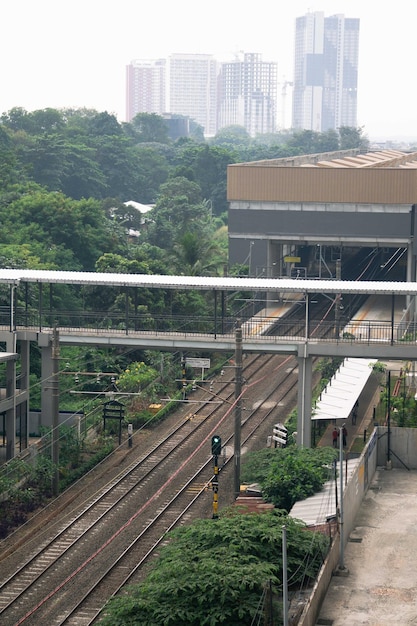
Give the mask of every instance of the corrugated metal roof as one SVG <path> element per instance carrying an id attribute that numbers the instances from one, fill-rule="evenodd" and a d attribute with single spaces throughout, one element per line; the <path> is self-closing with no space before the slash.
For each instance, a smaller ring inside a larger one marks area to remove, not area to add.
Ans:
<path id="1" fill-rule="evenodd" d="M 290 166 L 286 159 L 228 165 L 228 175 L 227 192 L 229 201 L 262 202 L 312 202 L 321 203 L 410 204 L 417 203 L 417 180 L 413 171 L 417 162 L 417 152 L 410 153 L 392 150 L 386 150 L 362 155 L 339 152 L 307 156 L 301 161 L 296 161 Z"/>
<path id="2" fill-rule="evenodd" d="M 18 284 L 22 282 L 52 284 L 67 284 L 140 287 L 149 288 L 233 291 L 251 291 L 297 293 L 341 293 L 389 295 L 393 294 L 413 296 L 417 294 L 417 282 L 383 281 L 361 281 L 290 279 L 278 279 L 239 277 L 209 277 L 195 276 L 134 274 L 41 270 L 9 269 L 0 269 L 0 283 Z"/>
<path id="3" fill-rule="evenodd" d="M 301 501 L 296 502 L 290 512 L 290 517 L 302 520 L 307 526 L 313 526 L 325 523 L 327 519 L 336 515 L 336 482 L 333 478 L 325 483 L 321 491 Z M 347 468 L 346 482 L 344 480 L 344 488 L 359 464 L 359 458 L 354 459 L 349 459 L 342 465 L 345 473 Z M 338 461 L 336 464 L 336 475 L 340 476 L 340 466 Z"/>

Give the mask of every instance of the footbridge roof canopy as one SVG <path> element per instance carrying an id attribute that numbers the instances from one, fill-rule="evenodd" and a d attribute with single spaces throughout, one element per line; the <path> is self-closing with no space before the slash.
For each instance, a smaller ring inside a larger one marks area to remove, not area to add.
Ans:
<path id="1" fill-rule="evenodd" d="M 351 281 L 337 280 L 252 278 L 248 277 L 216 277 L 169 275 L 130 274 L 69 271 L 12 269 L 0 269 L 0 283 L 15 285 L 22 283 L 62 284 L 149 288 L 185 290 L 242 291 L 251 291 L 313 294 L 320 293 L 339 293 L 416 296 L 417 292 L 417 282 L 383 281 Z"/>

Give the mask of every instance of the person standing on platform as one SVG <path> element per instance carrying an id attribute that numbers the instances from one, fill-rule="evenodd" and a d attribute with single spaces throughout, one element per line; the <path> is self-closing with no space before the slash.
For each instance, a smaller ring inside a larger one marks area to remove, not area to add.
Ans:
<path id="1" fill-rule="evenodd" d="M 345 426 L 344 426 L 342 431 L 343 447 L 345 448 L 347 444 L 347 430 Z"/>
<path id="2" fill-rule="evenodd" d="M 333 447 L 336 448 L 337 448 L 339 432 L 335 425 L 333 432 L 332 433 L 332 437 Z"/>

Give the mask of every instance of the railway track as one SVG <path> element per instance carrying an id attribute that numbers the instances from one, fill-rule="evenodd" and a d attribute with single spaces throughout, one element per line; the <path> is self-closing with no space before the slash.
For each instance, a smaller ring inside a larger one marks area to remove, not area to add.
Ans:
<path id="1" fill-rule="evenodd" d="M 119 591 L 129 581 L 139 580 L 144 574 L 144 566 L 171 528 L 201 515 L 201 510 L 208 514 L 210 503 L 207 491 L 212 477 L 209 441 L 214 432 L 220 432 L 228 456 L 221 474 L 230 474 L 233 438 L 233 419 L 228 419 L 234 408 L 233 370 L 226 369 L 226 376 L 197 390 L 199 401 L 193 414 L 183 418 L 150 449 L 139 454 L 133 463 L 69 516 L 55 525 L 51 532 L 42 533 L 2 562 L 2 569 L 6 574 L 0 584 L 0 620 L 5 626 L 23 624 L 93 624 L 108 598 Z M 297 385 L 296 359 L 258 355 L 244 360 L 243 376 L 246 381 L 243 395 L 242 446 L 251 446 L 264 435 L 266 424 L 277 420 L 271 415 Z M 15 562 L 23 551 L 25 556 L 18 567 Z"/>
<path id="2" fill-rule="evenodd" d="M 54 625 L 73 624 L 79 626 L 90 625 L 97 621 L 109 597 L 123 590 L 126 583 L 139 581 L 145 574 L 148 561 L 165 539 L 168 531 L 197 517 L 208 516 L 211 503 L 208 498 L 212 476 L 209 442 L 214 432 L 221 434 L 226 454 L 220 481 L 232 483 L 234 422 L 230 417 L 235 405 L 233 368 L 225 368 L 225 375 L 200 385 L 196 392 L 197 408 L 181 418 L 151 446 L 137 452 L 135 460 L 72 512 L 46 532 L 39 533 L 35 540 L 27 542 L 2 562 L 2 569 L 6 573 L 0 584 L 0 622 L 6 626 L 49 624 Z M 243 377 L 241 440 L 242 450 L 265 446 L 265 431 L 271 432 L 273 423 L 285 418 L 294 405 L 297 382 L 297 363 L 294 357 L 255 355 L 244 360 Z M 277 410 L 292 394 L 292 400 L 281 417 L 277 415 Z M 317 317 L 324 316 L 330 305 L 320 302 Z M 294 316 L 294 327 L 300 324 L 300 316 Z"/>

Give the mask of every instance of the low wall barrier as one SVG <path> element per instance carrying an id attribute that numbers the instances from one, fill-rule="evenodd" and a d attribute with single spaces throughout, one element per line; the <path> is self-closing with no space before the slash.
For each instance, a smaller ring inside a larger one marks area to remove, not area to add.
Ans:
<path id="1" fill-rule="evenodd" d="M 377 466 L 378 438 L 378 429 L 375 429 L 360 457 L 358 464 L 344 488 L 344 503 L 343 507 L 344 513 L 343 525 L 344 543 L 346 544 L 353 529 L 356 516 L 359 510 L 364 496 L 372 480 Z M 337 571 L 340 549 L 340 535 L 337 534 L 334 540 L 316 581 L 311 594 L 298 621 L 298 626 L 315 626 L 318 614 L 332 577 Z"/>

